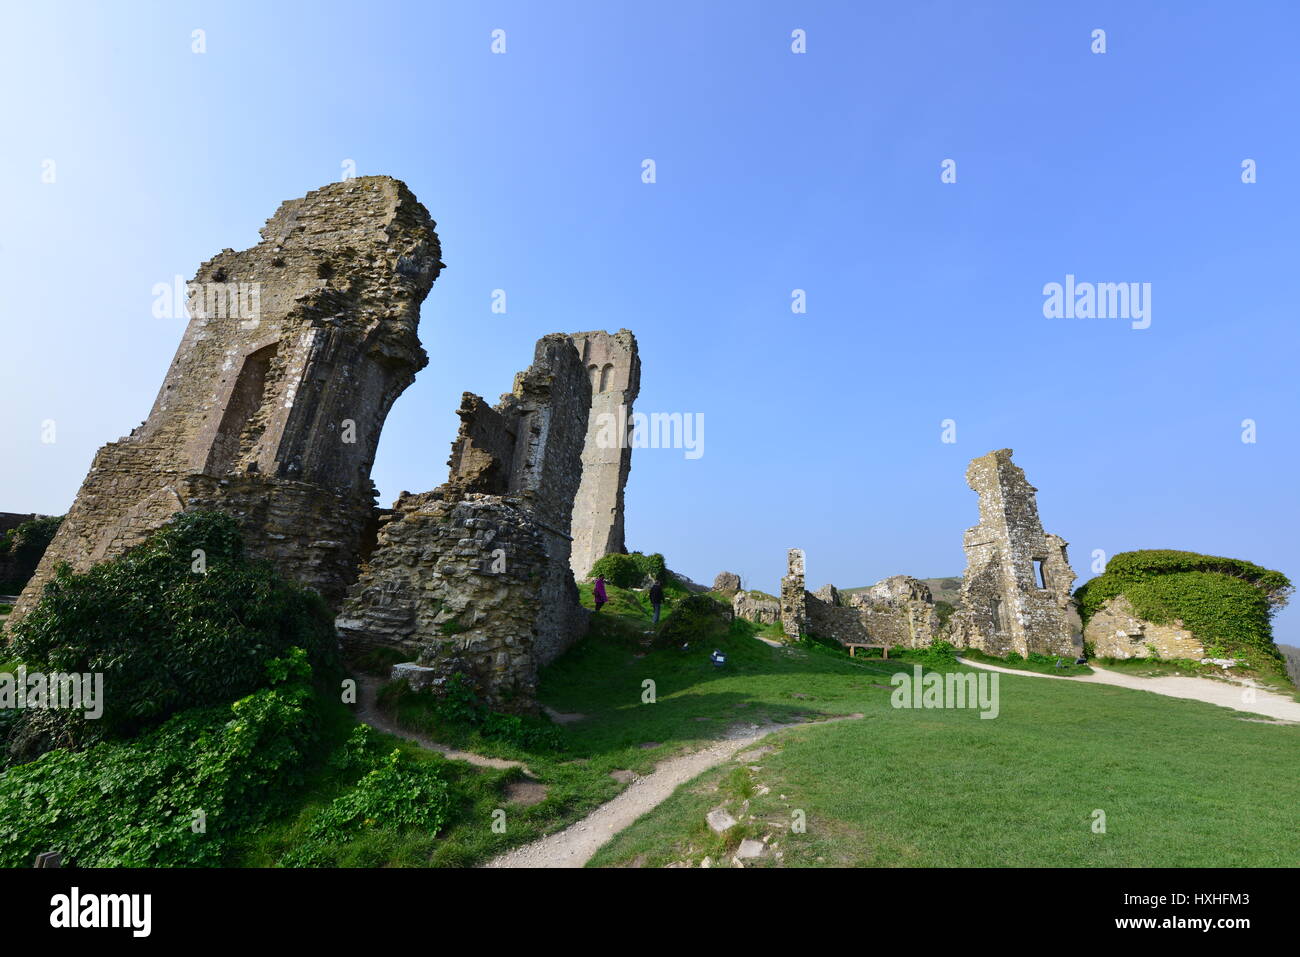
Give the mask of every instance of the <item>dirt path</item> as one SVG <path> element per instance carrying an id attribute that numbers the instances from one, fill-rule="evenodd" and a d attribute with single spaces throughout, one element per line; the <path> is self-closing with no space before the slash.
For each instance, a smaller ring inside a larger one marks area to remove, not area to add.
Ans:
<path id="1" fill-rule="evenodd" d="M 359 721 L 381 731 L 418 744 L 422 747 L 441 753 L 449 759 L 464 761 L 478 766 L 501 769 L 520 766 L 528 774 L 528 769 L 522 762 L 493 758 L 458 750 L 437 742 L 419 733 L 400 727 L 388 719 L 377 706 L 377 693 L 383 679 L 361 675 L 358 680 L 358 700 L 354 714 Z"/>
<path id="2" fill-rule="evenodd" d="M 636 779 L 620 794 L 568 828 L 502 854 L 484 865 L 491 868 L 575 868 L 584 866 L 599 849 L 615 835 L 668 798 L 677 787 L 744 750 L 770 734 L 794 727 L 805 727 L 861 718 L 861 714 L 792 725 L 742 725 L 720 740 L 699 751 L 666 759 L 649 775 Z"/>
<path id="3" fill-rule="evenodd" d="M 1286 696 L 1259 688 L 1253 688 L 1254 702 L 1243 700 L 1248 689 L 1244 685 L 1205 678 L 1172 676 L 1142 677 L 1106 670 L 1093 665 L 1094 673 L 1090 675 L 1064 676 L 1014 670 L 960 658 L 961 663 L 971 667 L 1019 676 L 1036 677 L 1077 682 L 1109 685 L 1150 692 L 1176 698 L 1191 699 L 1284 721 L 1300 722 L 1300 703 Z"/>

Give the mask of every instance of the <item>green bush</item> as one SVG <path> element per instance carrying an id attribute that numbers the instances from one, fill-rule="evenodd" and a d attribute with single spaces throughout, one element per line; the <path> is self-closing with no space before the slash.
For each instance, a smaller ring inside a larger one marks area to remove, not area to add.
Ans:
<path id="1" fill-rule="evenodd" d="M 64 516 L 48 516 L 27 521 L 0 535 L 0 556 L 16 560 L 25 568 L 34 570 L 63 521 Z"/>
<path id="2" fill-rule="evenodd" d="M 731 607 L 706 595 L 700 594 L 685 596 L 673 606 L 670 615 L 659 623 L 653 641 L 654 647 L 670 647 L 716 641 L 726 637 L 730 629 L 733 616 Z"/>
<path id="3" fill-rule="evenodd" d="M 464 732 L 476 732 L 483 738 L 531 750 L 563 751 L 564 743 L 559 730 L 547 720 L 538 717 L 504 714 L 490 710 L 482 700 L 472 680 L 463 674 L 455 673 L 437 690 L 414 692 L 404 680 L 387 685 L 380 692 L 380 705 L 392 714 L 402 714 L 404 701 L 418 705 L 421 723 L 429 725 L 430 730 L 458 730 Z"/>
<path id="4" fill-rule="evenodd" d="M 304 766 L 320 725 L 311 701 L 310 667 L 303 649 L 289 649 L 288 657 L 265 664 L 271 685 L 223 707 L 186 710 L 132 741 L 99 743 L 80 751 L 57 749 L 0 775 L 0 866 L 31 866 L 37 852 L 60 851 L 68 864 L 80 867 L 140 867 L 220 865 L 230 836 L 264 821 L 279 805 L 289 788 L 302 782 Z"/>
<path id="5" fill-rule="evenodd" d="M 99 720 L 86 720 L 81 711 L 26 711 L 10 741 L 10 755 L 25 760 L 54 746 L 79 747 L 102 740 L 130 737 L 185 709 L 229 703 L 262 686 L 264 662 L 295 647 L 306 649 L 309 662 L 318 678 L 334 677 L 338 666 L 333 617 L 316 593 L 281 578 L 270 564 L 247 559 L 234 518 L 218 512 L 183 513 L 136 548 L 78 575 L 62 565 L 31 612 L 13 628 L 10 655 L 24 662 L 30 671 L 104 674 L 104 711 Z M 203 552 L 207 572 L 194 571 L 197 549 Z"/>
<path id="6" fill-rule="evenodd" d="M 650 579 L 658 577 L 663 580 L 666 573 L 665 557 L 658 553 L 646 555 L 636 551 L 628 554 L 612 553 L 597 560 L 593 565 L 587 578 L 604 577 L 607 583 L 626 588 L 640 587 Z"/>

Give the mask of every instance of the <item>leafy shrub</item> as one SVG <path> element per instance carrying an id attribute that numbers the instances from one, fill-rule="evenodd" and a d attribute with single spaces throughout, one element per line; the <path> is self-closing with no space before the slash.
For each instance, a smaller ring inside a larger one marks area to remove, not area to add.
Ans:
<path id="1" fill-rule="evenodd" d="M 481 737 L 526 749 L 560 751 L 564 749 L 563 737 L 554 725 L 540 718 L 494 712 L 483 703 L 472 680 L 463 674 L 455 673 L 437 690 L 414 692 L 404 680 L 386 686 L 380 693 L 380 703 L 387 710 L 396 713 L 401 712 L 403 701 L 408 699 L 419 704 L 424 718 L 436 728 L 455 728 L 467 732 L 477 732 Z"/>
<path id="2" fill-rule="evenodd" d="M 266 663 L 272 685 L 224 707 L 188 709 L 132 741 L 99 743 L 80 751 L 57 749 L 0 775 L 0 866 L 30 866 L 37 852 L 61 851 L 67 862 L 79 867 L 218 865 L 222 861 L 227 839 L 243 829 L 260 824 L 278 807 L 288 788 L 301 782 L 306 759 L 316 739 L 318 720 L 311 702 L 310 667 L 303 649 L 291 649 L 285 659 Z M 197 814 L 202 813 L 203 828 L 196 833 Z"/>
<path id="3" fill-rule="evenodd" d="M 48 516 L 24 522 L 0 536 L 0 558 L 8 558 L 20 566 L 29 577 L 39 563 L 55 534 L 63 522 L 64 516 Z"/>
<path id="4" fill-rule="evenodd" d="M 221 512 L 185 512 L 137 547 L 80 575 L 63 565 L 46 587 L 40 602 L 12 630 L 11 654 L 25 663 L 30 671 L 104 674 L 104 714 L 97 720 L 86 720 L 81 711 L 28 711 L 10 741 L 10 755 L 24 760 L 56 745 L 78 747 L 101 740 L 129 737 L 185 709 L 228 703 L 262 686 L 264 662 L 295 647 L 304 648 L 317 677 L 333 676 L 338 663 L 332 616 L 316 593 L 281 578 L 270 564 L 247 559 L 235 520 Z M 192 571 L 196 549 L 205 553 L 206 573 Z"/>
<path id="5" fill-rule="evenodd" d="M 666 573 L 665 560 L 661 554 L 645 555 L 639 552 L 633 552 L 628 554 L 612 553 L 597 560 L 593 565 L 587 578 L 604 577 L 607 583 L 626 588 L 639 587 L 656 577 L 663 579 Z"/>
<path id="6" fill-rule="evenodd" d="M 669 616 L 659 623 L 653 641 L 655 647 L 668 647 L 716 641 L 728 636 L 733 616 L 732 607 L 703 594 L 685 596 L 674 605 Z"/>
<path id="7" fill-rule="evenodd" d="M 957 650 L 955 646 L 946 640 L 933 641 L 928 647 L 921 650 L 924 663 L 937 667 L 957 664 Z"/>

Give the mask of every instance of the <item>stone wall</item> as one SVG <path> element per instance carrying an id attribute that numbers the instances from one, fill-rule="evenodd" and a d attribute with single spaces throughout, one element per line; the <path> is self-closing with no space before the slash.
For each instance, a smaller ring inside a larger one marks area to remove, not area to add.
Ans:
<path id="1" fill-rule="evenodd" d="M 1107 601 L 1090 619 L 1084 630 L 1083 639 L 1091 645 L 1094 656 L 1125 659 L 1150 657 L 1153 648 L 1158 658 L 1200 660 L 1205 656 L 1205 650 L 1201 642 L 1177 620 L 1170 624 L 1156 624 L 1139 617 L 1127 597 L 1121 594 Z"/>
<path id="2" fill-rule="evenodd" d="M 591 404 L 583 450 L 581 481 L 573 509 L 570 533 L 572 537 L 571 569 L 576 577 L 585 579 L 596 560 L 610 553 L 626 553 L 624 526 L 624 496 L 631 463 L 631 430 L 633 403 L 640 390 L 640 363 L 635 336 L 623 328 L 613 335 L 603 331 L 573 333 L 569 337 L 579 352 L 591 386 Z"/>
<path id="3" fill-rule="evenodd" d="M 581 462 L 591 399 L 588 375 L 568 337 L 556 334 L 538 341 L 533 366 L 516 377 L 514 388 L 494 407 L 468 393 L 461 402 L 461 427 L 451 449 L 449 482 L 430 492 L 400 497 L 336 622 L 342 643 L 350 653 L 379 645 L 409 653 L 426 681 L 438 682 L 459 671 L 472 676 L 494 707 L 524 711 L 535 709 L 537 670 L 563 653 L 584 632 L 587 621 L 570 568 L 570 514 L 581 477 Z M 394 676 L 417 670 L 399 665 Z"/>
<path id="4" fill-rule="evenodd" d="M 1065 540 L 1044 532 L 1039 520 L 1034 489 L 1011 459 L 1012 449 L 1003 449 L 972 460 L 966 474 L 968 485 L 979 494 L 980 523 L 966 531 L 964 542 L 967 559 L 960 604 L 953 617 L 953 641 L 957 646 L 974 648 L 1002 658 L 1013 650 L 1023 656 L 1035 652 L 1050 655 L 1079 655 L 1082 651 L 1082 639 L 1075 624 L 1071 587 L 1075 577 L 1068 561 Z"/>
<path id="5" fill-rule="evenodd" d="M 754 591 L 738 591 L 732 599 L 733 614 L 737 617 L 760 624 L 774 624 L 781 621 L 781 604 L 779 600 Z"/>
<path id="6" fill-rule="evenodd" d="M 353 579 L 375 503 L 370 471 L 381 429 L 391 405 L 428 360 L 417 336 L 419 308 L 442 267 L 434 221 L 405 185 L 388 177 L 363 177 L 335 183 L 283 204 L 261 231 L 262 242 L 244 251 L 225 250 L 201 266 L 189 289 L 191 318 L 147 420 L 129 435 L 100 449 L 69 513 L 15 609 L 14 620 L 32 606 L 57 562 L 67 561 L 79 572 L 140 542 L 179 511 L 200 506 L 229 510 L 241 518 L 249 553 L 275 561 L 286 575 L 310 585 L 335 604 Z"/>
<path id="7" fill-rule="evenodd" d="M 911 648 L 929 647 L 939 632 L 939 621 L 930 589 L 924 582 L 906 575 L 897 575 L 882 580 L 869 588 L 851 595 L 848 603 L 860 610 L 867 631 L 871 636 L 871 642 Z"/>

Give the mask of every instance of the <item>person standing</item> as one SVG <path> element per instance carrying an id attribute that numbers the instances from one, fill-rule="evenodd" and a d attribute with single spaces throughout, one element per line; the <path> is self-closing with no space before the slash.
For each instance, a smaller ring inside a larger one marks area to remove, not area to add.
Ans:
<path id="1" fill-rule="evenodd" d="M 657 576 L 653 581 L 649 591 L 649 597 L 653 610 L 653 621 L 657 624 L 660 619 L 661 607 L 663 600 L 663 588 L 660 580 Z"/>
<path id="2" fill-rule="evenodd" d="M 608 601 L 607 597 L 604 576 L 598 576 L 595 580 L 593 588 L 593 597 L 595 605 L 595 611 L 598 613 L 603 605 Z"/>

